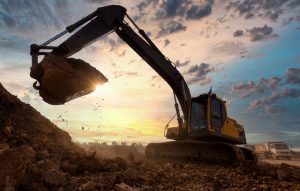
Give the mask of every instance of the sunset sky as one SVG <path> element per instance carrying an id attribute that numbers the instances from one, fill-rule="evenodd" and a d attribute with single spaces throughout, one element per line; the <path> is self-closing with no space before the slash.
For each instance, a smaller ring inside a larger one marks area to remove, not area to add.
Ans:
<path id="1" fill-rule="evenodd" d="M 79 142 L 100 141 L 121 141 L 146 143 L 156 141 L 165 141 L 163 128 L 175 113 L 172 89 L 141 58 L 114 33 L 99 40 L 71 57 L 83 59 L 95 67 L 107 77 L 109 82 L 100 87 L 93 93 L 60 106 L 52 106 L 42 101 L 37 92 L 31 87 L 34 80 L 29 77 L 31 62 L 29 47 L 32 43 L 41 44 L 60 32 L 66 27 L 94 11 L 99 7 L 114 4 L 118 4 L 127 8 L 127 12 L 141 28 L 145 30 L 153 41 L 168 58 L 173 61 L 188 83 L 193 96 L 208 92 L 210 88 L 220 97 L 226 99 L 229 115 L 244 125 L 248 143 L 282 140 L 300 148 L 300 0 L 247 0 L 243 1 L 225 0 L 142 0 L 137 1 L 97 0 L 0 0 L 0 82 L 12 93 L 31 105 L 61 128 L 69 132 L 74 140 Z M 70 35 L 70 34 L 52 44 L 57 45 Z M 176 126 L 176 119 L 172 124 Z"/>

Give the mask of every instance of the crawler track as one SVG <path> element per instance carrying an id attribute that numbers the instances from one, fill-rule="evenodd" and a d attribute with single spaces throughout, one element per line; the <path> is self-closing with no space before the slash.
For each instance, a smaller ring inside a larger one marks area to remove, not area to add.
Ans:
<path id="1" fill-rule="evenodd" d="M 206 162 L 211 163 L 234 164 L 238 162 L 247 161 L 251 161 L 256 162 L 257 160 L 255 155 L 250 150 L 242 148 L 226 143 L 213 143 L 209 142 L 189 141 L 171 141 L 173 142 L 157 143 L 153 143 L 149 144 L 146 148 L 146 154 L 147 158 L 151 159 L 160 160 L 177 160 Z"/>

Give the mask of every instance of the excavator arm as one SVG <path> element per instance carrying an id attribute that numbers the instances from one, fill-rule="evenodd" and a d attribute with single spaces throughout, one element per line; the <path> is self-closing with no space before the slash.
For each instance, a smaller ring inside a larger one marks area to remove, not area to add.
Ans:
<path id="1" fill-rule="evenodd" d="M 45 55 L 49 54 L 39 50 L 48 49 L 52 49 L 51 53 L 57 56 L 66 58 L 74 54 L 100 37 L 113 32 L 116 32 L 120 38 L 124 41 L 142 58 L 170 85 L 180 104 L 185 121 L 187 121 L 191 98 L 190 92 L 186 82 L 183 77 L 170 60 L 166 58 L 150 39 L 143 30 L 140 29 L 126 13 L 126 9 L 124 7 L 116 5 L 107 6 L 99 8 L 93 13 L 82 19 L 74 24 L 67 27 L 66 30 L 39 46 L 37 45 L 31 45 L 32 64 L 31 71 L 31 77 L 37 78 L 38 74 L 38 63 L 37 55 Z M 70 37 L 58 46 L 57 47 L 47 46 L 50 43 L 65 34 L 73 31 L 83 25 L 85 25 L 77 31 Z M 138 30 L 140 35 L 135 32 L 124 20 L 125 15 L 129 19 Z M 182 127 L 182 122 L 178 118 L 179 127 Z"/>

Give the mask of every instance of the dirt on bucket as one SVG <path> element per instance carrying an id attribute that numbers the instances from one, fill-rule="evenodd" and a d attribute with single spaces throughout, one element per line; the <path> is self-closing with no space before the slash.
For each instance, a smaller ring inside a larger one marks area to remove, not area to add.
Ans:
<path id="1" fill-rule="evenodd" d="M 39 64 L 39 69 L 41 72 L 40 79 L 38 79 L 40 84 L 39 88 L 39 93 L 43 100 L 48 103 L 54 105 L 59 105 L 74 99 L 90 93 L 94 91 L 96 87 L 96 85 L 100 85 L 108 81 L 108 80 L 103 74 L 93 67 L 88 63 L 80 59 L 60 57 L 52 54 L 48 54 Z"/>

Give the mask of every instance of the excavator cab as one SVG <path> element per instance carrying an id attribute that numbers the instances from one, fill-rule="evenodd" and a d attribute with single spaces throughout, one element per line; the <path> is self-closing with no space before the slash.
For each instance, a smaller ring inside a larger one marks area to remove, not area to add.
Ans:
<path id="1" fill-rule="evenodd" d="M 199 140 L 213 142 L 218 141 L 227 142 L 235 144 L 246 144 L 246 140 L 244 131 L 243 127 L 234 120 L 228 117 L 227 114 L 225 102 L 214 94 L 210 93 L 206 93 L 191 99 L 191 105 L 189 115 L 187 122 L 183 128 L 186 132 L 187 136 L 189 140 Z M 180 139 L 179 128 L 181 127 L 174 127 L 166 130 L 166 137 L 170 139 Z"/>

